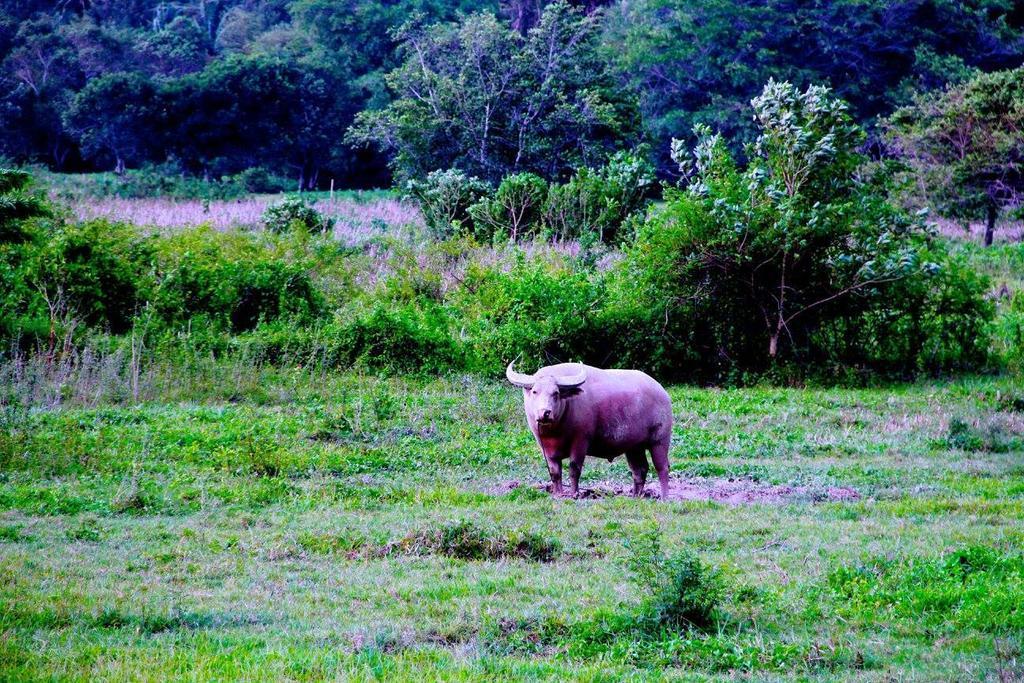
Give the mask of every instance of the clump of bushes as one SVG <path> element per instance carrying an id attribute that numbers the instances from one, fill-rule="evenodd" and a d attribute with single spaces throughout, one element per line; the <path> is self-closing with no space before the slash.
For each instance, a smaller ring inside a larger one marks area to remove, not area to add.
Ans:
<path id="1" fill-rule="evenodd" d="M 1006 419 L 997 415 L 992 415 L 975 422 L 969 421 L 961 417 L 953 417 L 949 422 L 944 440 L 946 448 L 973 452 L 1005 453 L 1024 445 L 1024 439 L 1014 434 Z"/>
<path id="2" fill-rule="evenodd" d="M 268 206 L 264 211 L 262 219 L 268 230 L 277 233 L 283 233 L 300 230 L 312 233 L 330 233 L 334 228 L 335 222 L 333 218 L 324 215 L 303 198 L 296 196 L 291 196 Z"/>
<path id="3" fill-rule="evenodd" d="M 431 171 L 422 181 L 409 181 L 406 187 L 407 193 L 419 202 L 427 226 L 434 238 L 444 238 L 466 230 L 470 225 L 469 208 L 491 192 L 490 184 L 475 177 L 471 177 L 456 169 Z"/>
<path id="4" fill-rule="evenodd" d="M 542 212 L 548 190 L 547 183 L 537 175 L 530 173 L 520 173 L 506 177 L 491 196 L 486 196 L 467 210 L 472 220 L 474 236 L 484 241 L 490 241 L 496 236 L 514 241 L 535 235 L 540 229 Z"/>
<path id="5" fill-rule="evenodd" d="M 285 318 L 308 323 L 322 312 L 322 297 L 303 265 L 274 254 L 251 235 L 219 233 L 207 228 L 198 228 L 165 238 L 158 244 L 156 265 L 158 282 L 151 302 L 158 323 L 177 329 L 193 319 L 204 319 L 216 329 L 236 333 L 254 329 L 259 322 Z"/>
<path id="6" fill-rule="evenodd" d="M 359 365 L 375 370 L 398 374 L 424 371 L 443 373 L 462 366 L 462 352 L 450 329 L 450 325 L 443 310 L 435 306 L 420 308 L 408 305 L 390 307 L 378 304 L 366 309 L 350 311 L 350 317 L 331 326 L 330 355 L 336 364 L 344 367 Z"/>
<path id="7" fill-rule="evenodd" d="M 509 359 L 519 358 L 523 367 L 536 367 L 547 364 L 552 358 L 579 360 L 590 357 L 608 341 L 598 326 L 597 311 L 602 303 L 603 287 L 600 279 L 593 274 L 565 263 L 521 260 L 506 272 L 499 268 L 472 267 L 467 273 L 462 287 L 451 298 L 451 304 L 464 324 L 467 349 L 472 369 L 496 375 L 502 372 Z"/>
<path id="8" fill-rule="evenodd" d="M 668 556 L 663 553 L 657 532 L 651 531 L 639 535 L 628 544 L 631 552 L 628 563 L 639 587 L 647 594 L 641 610 L 641 619 L 656 628 L 687 629 L 691 628 L 704 629 L 712 625 L 723 593 L 723 584 L 718 574 L 691 553 L 681 553 Z"/>
<path id="9" fill-rule="evenodd" d="M 630 226 L 643 211 L 656 184 L 653 168 L 641 153 L 618 152 L 598 169 L 581 168 L 565 183 L 549 183 L 533 173 L 519 173 L 508 176 L 495 188 L 456 169 L 431 172 L 423 181 L 413 181 L 408 184 L 409 194 L 420 202 L 429 230 L 436 237 L 442 238 L 457 234 L 470 234 L 485 242 L 498 239 L 515 241 L 541 234 L 560 240 L 588 238 L 607 243 L 618 243 L 628 236 Z"/>

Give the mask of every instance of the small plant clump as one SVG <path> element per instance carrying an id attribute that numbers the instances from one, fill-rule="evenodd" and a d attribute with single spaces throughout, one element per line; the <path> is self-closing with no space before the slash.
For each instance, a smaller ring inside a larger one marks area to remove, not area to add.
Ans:
<path id="1" fill-rule="evenodd" d="M 329 233 L 334 229 L 335 219 L 324 215 L 313 206 L 300 197 L 287 197 L 281 201 L 268 206 L 263 213 L 262 219 L 268 230 L 280 234 L 301 230 L 312 233 Z"/>
<path id="2" fill-rule="evenodd" d="M 1020 446 L 1022 440 L 1016 436 L 1005 420 L 997 416 L 990 416 L 975 423 L 960 417 L 955 417 L 950 420 L 945 439 L 946 448 L 971 452 L 1006 453 Z"/>

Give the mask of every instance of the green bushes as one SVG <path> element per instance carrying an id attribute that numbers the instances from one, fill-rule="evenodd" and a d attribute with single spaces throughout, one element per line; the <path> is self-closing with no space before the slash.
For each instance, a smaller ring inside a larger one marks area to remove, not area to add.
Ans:
<path id="1" fill-rule="evenodd" d="M 576 239 L 586 235 L 594 235 L 600 242 L 617 243 L 632 235 L 623 234 L 623 228 L 628 226 L 630 218 L 640 214 L 645 206 L 645 200 L 655 184 L 653 167 L 637 154 L 620 152 L 612 156 L 605 166 L 596 170 L 584 168 L 577 171 L 566 184 L 551 184 L 543 212 L 543 221 L 549 233 L 557 239 Z"/>
<path id="2" fill-rule="evenodd" d="M 601 304 L 603 287 L 600 279 L 591 273 L 573 268 L 564 263 L 527 262 L 523 259 L 507 272 L 497 268 L 473 268 L 467 273 L 464 285 L 453 295 L 452 304 L 464 326 L 466 341 L 473 369 L 498 376 L 510 359 L 519 358 L 523 367 L 539 367 L 555 360 L 561 361 L 590 359 L 590 350 L 596 346 L 601 336 L 596 328 L 596 311 Z"/>
<path id="3" fill-rule="evenodd" d="M 88 325 L 107 329 L 114 334 L 122 334 L 131 328 L 133 318 L 150 295 L 154 285 L 153 272 L 153 240 L 142 236 L 131 226 L 98 220 L 77 224 L 62 224 L 53 231 L 40 254 L 34 279 L 50 303 L 50 315 L 66 315 L 80 320 Z M 66 310 L 55 310 L 57 306 Z"/>
<path id="4" fill-rule="evenodd" d="M 453 336 L 446 316 L 440 308 L 430 306 L 420 310 L 410 305 L 391 307 L 378 304 L 362 311 L 357 311 L 349 320 L 331 327 L 332 335 L 330 357 L 334 358 L 336 364 L 344 366 L 359 365 L 372 369 L 395 373 L 426 371 L 443 373 L 461 367 L 463 362 L 461 350 Z"/>
<path id="5" fill-rule="evenodd" d="M 322 299 L 302 264 L 289 262 L 271 252 L 250 235 L 218 233 L 202 227 L 163 239 L 157 252 L 158 284 L 152 301 L 157 321 L 171 327 L 180 327 L 193 318 L 202 318 L 220 330 L 239 332 L 253 329 L 259 321 L 284 317 L 309 321 L 322 311 Z"/>
<path id="6" fill-rule="evenodd" d="M 512 241 L 533 236 L 539 230 L 541 214 L 547 193 L 547 184 L 541 177 L 530 173 L 520 173 L 506 177 L 491 197 L 485 197 L 469 208 L 476 237 L 484 241 L 491 241 L 495 236 L 506 237 Z"/>
<path id="7" fill-rule="evenodd" d="M 471 177 L 456 169 L 432 171 L 421 181 L 409 181 L 406 188 L 408 193 L 419 202 L 427 227 L 435 238 L 445 238 L 461 231 L 465 231 L 469 225 L 469 208 L 490 192 L 490 186 L 477 178 Z"/>
<path id="8" fill-rule="evenodd" d="M 600 169 L 579 169 L 566 183 L 548 183 L 533 173 L 520 173 L 507 176 L 496 189 L 455 169 L 432 172 L 423 180 L 408 183 L 409 193 L 420 202 L 428 226 L 435 237 L 444 238 L 458 233 L 471 234 L 485 243 L 504 238 L 513 241 L 542 234 L 557 240 L 589 238 L 608 243 L 618 243 L 630 235 L 622 233 L 642 212 L 655 185 L 653 167 L 638 153 L 618 152 Z"/>

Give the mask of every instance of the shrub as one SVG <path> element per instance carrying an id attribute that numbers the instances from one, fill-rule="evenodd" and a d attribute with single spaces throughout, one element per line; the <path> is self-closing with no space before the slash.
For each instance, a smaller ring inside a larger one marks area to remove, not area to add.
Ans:
<path id="1" fill-rule="evenodd" d="M 497 236 L 506 237 L 514 242 L 520 238 L 531 236 L 539 230 L 541 213 L 548 189 L 547 183 L 539 176 L 529 173 L 520 173 L 505 177 L 492 197 L 485 197 L 469 208 L 468 212 L 472 219 L 474 227 L 474 233 L 480 240 L 491 241 Z"/>
<path id="2" fill-rule="evenodd" d="M 641 211 L 645 206 L 647 197 L 655 184 L 653 167 L 638 154 L 620 151 L 614 155 L 603 168 L 595 170 L 584 168 L 577 171 L 566 184 L 551 184 L 543 210 L 543 218 L 546 229 L 557 239 L 574 239 L 592 233 L 600 242 L 615 243 L 632 237 L 620 232 L 631 216 Z"/>
<path id="3" fill-rule="evenodd" d="M 407 192 L 419 202 L 427 226 L 433 236 L 439 238 L 444 238 L 468 229 L 470 225 L 469 208 L 491 192 L 491 188 L 487 183 L 456 169 L 432 171 L 421 181 L 410 181 L 407 185 Z"/>
<path id="4" fill-rule="evenodd" d="M 239 332 L 253 329 L 258 323 L 283 317 L 308 321 L 318 316 L 323 307 L 322 300 L 304 267 L 276 255 L 251 235 L 218 233 L 207 228 L 197 228 L 161 240 L 158 244 L 158 280 L 153 301 L 157 320 L 168 326 L 177 327 L 194 318 L 205 318 L 216 328 Z"/>
<path id="5" fill-rule="evenodd" d="M 144 237 L 132 226 L 99 220 L 82 223 L 62 224 L 53 231 L 39 255 L 33 279 L 49 298 L 51 309 L 63 307 L 67 311 L 52 311 L 51 315 L 65 312 L 93 326 L 104 326 L 117 335 L 130 329 L 134 316 L 150 294 L 154 256 L 152 240 Z"/>
<path id="6" fill-rule="evenodd" d="M 656 531 L 638 535 L 630 544 L 629 566 L 641 588 L 649 593 L 643 607 L 643 617 L 656 627 L 664 627 L 676 629 L 705 628 L 712 625 L 717 607 L 722 595 L 722 587 L 719 575 L 701 562 L 698 558 L 688 553 L 666 556 L 662 552 Z"/>
<path id="7" fill-rule="evenodd" d="M 13 339 L 25 334 L 29 336 L 46 333 L 47 323 L 37 291 L 31 286 L 32 271 L 36 266 L 33 256 L 44 235 L 34 220 L 51 214 L 51 209 L 45 198 L 31 192 L 32 179 L 29 174 L 21 170 L 0 169 L 0 338 Z"/>
<path id="8" fill-rule="evenodd" d="M 422 309 L 410 305 L 387 305 L 379 303 L 368 309 L 353 311 L 349 320 L 333 326 L 328 354 L 334 363 L 344 366 L 361 365 L 371 369 L 397 374 L 415 372 L 446 372 L 462 366 L 462 352 L 449 330 L 449 322 L 443 310 L 433 305 Z"/>
<path id="9" fill-rule="evenodd" d="M 749 164 L 741 169 L 721 137 L 702 127 L 691 159 L 682 159 L 678 142 L 673 154 L 691 176 L 687 187 L 666 192 L 666 202 L 649 216 L 619 273 L 612 293 L 623 298 L 608 305 L 618 328 L 643 330 L 667 341 L 658 358 L 679 378 L 743 383 L 759 376 L 795 377 L 823 370 L 833 378 L 843 370 L 909 374 L 979 366 L 986 361 L 992 306 L 984 300 L 985 282 L 934 245 L 920 215 L 912 217 L 886 201 L 886 176 L 867 175 L 856 147 L 863 134 L 849 119 L 844 104 L 819 87 L 800 92 L 788 84 L 769 83 L 754 104 L 762 132 L 751 149 Z"/>
<path id="10" fill-rule="evenodd" d="M 464 325 L 471 368 L 492 374 L 500 374 L 509 360 L 520 358 L 521 367 L 534 367 L 547 364 L 553 359 L 568 360 L 583 360 L 603 337 L 595 326 L 595 312 L 602 298 L 602 283 L 585 272 L 575 270 L 563 263 L 528 262 L 521 259 L 508 273 L 496 267 L 472 267 L 466 275 L 464 285 L 452 296 L 452 304 Z"/>
<path id="11" fill-rule="evenodd" d="M 289 179 L 271 173 L 263 167 L 252 167 L 224 180 L 240 184 L 247 193 L 270 194 L 283 192 L 294 185 Z"/>
<path id="12" fill-rule="evenodd" d="M 309 232 L 321 232 L 328 233 L 332 231 L 335 223 L 334 219 L 323 215 L 301 197 L 287 197 L 279 202 L 269 205 L 264 211 L 262 219 L 268 230 L 277 233 L 284 233 L 296 230 L 303 230 Z"/>

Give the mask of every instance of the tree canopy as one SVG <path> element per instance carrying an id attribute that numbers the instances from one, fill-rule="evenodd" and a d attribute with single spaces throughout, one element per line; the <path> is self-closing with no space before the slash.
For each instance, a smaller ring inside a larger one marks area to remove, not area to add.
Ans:
<path id="1" fill-rule="evenodd" d="M 177 172 L 213 177 L 252 165 L 290 176 L 307 188 L 334 178 L 339 186 L 390 184 L 389 166 L 403 176 L 450 166 L 489 180 L 520 170 L 562 180 L 574 166 L 601 165 L 611 152 L 646 141 L 662 178 L 676 173 L 667 140 L 690 136 L 697 123 L 722 132 L 736 154 L 758 134 L 745 109 L 770 77 L 799 85 L 825 84 L 850 104 L 850 116 L 866 129 L 872 153 L 882 153 L 875 123 L 922 93 L 1024 63 L 1024 9 L 1009 0 L 903 0 L 883 4 L 866 0 L 824 0 L 820 2 L 721 0 L 641 0 L 624 4 L 589 0 L 406 0 L 331 2 L 327 0 L 96 0 L 81 3 L 17 0 L 0 9 L 0 155 L 16 163 L 44 163 L 56 170 L 103 170 L 164 163 Z M 122 116 L 109 109 L 116 101 L 126 105 Z M 117 127 L 95 119 L 117 116 Z"/>

